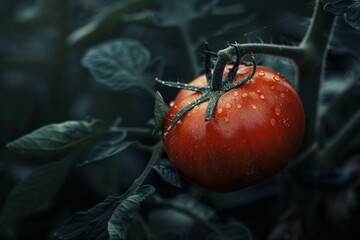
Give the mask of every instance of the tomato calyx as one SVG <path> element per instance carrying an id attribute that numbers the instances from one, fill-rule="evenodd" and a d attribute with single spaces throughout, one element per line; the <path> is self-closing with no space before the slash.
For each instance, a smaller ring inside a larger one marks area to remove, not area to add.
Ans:
<path id="1" fill-rule="evenodd" d="M 240 63 L 241 58 L 246 54 L 240 55 L 237 45 L 230 45 L 235 48 L 236 55 L 235 62 L 229 71 L 224 80 L 223 78 L 223 74 L 225 67 L 227 63 L 215 64 L 214 70 L 212 74 L 210 64 L 211 66 L 211 55 L 217 55 L 209 51 L 207 43 L 205 43 L 205 73 L 207 84 L 206 86 L 195 86 L 184 83 L 178 82 L 164 81 L 156 78 L 156 81 L 165 86 L 178 88 L 202 93 L 201 96 L 196 100 L 190 103 L 184 107 L 175 115 L 166 131 L 168 132 L 186 113 L 196 106 L 204 102 L 208 101 L 208 104 L 205 115 L 205 122 L 209 121 L 213 114 L 216 104 L 221 96 L 227 92 L 242 85 L 252 78 L 256 71 L 256 63 L 255 59 L 252 55 L 250 64 L 253 66 L 253 70 L 248 76 L 241 80 L 235 83 L 232 82 L 236 76 Z M 220 63 L 218 58 L 216 63 Z"/>

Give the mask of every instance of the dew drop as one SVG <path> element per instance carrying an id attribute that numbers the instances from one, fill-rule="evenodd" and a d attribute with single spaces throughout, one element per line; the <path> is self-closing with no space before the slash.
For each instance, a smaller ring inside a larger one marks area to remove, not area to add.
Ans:
<path id="1" fill-rule="evenodd" d="M 179 125 L 183 124 L 182 123 L 182 121 L 180 120 L 176 123 Z"/>
<path id="2" fill-rule="evenodd" d="M 233 96 L 238 96 L 238 92 L 236 90 L 233 94 Z"/>
<path id="3" fill-rule="evenodd" d="M 258 76 L 264 76 L 265 74 L 265 72 L 263 71 L 259 71 L 258 74 Z"/>
<path id="4" fill-rule="evenodd" d="M 261 92 L 259 88 L 256 92 L 259 93 Z"/>
<path id="5" fill-rule="evenodd" d="M 281 92 L 280 97 L 284 98 L 286 96 L 284 95 L 286 94 L 282 93 Z"/>
<path id="6" fill-rule="evenodd" d="M 274 89 L 274 86 L 271 86 L 271 89 Z"/>
<path id="7" fill-rule="evenodd" d="M 274 80 L 279 81 L 281 80 L 281 77 L 279 75 L 275 75 L 273 78 Z"/>
<path id="8" fill-rule="evenodd" d="M 199 108 L 199 106 L 195 106 L 194 109 L 196 112 Z"/>
<path id="9" fill-rule="evenodd" d="M 228 123 L 230 119 L 228 118 L 230 117 L 225 117 L 224 120 L 225 123 Z"/>
<path id="10" fill-rule="evenodd" d="M 260 99 L 264 100 L 265 98 L 265 96 L 263 95 L 258 96 L 260 97 Z"/>
<path id="11" fill-rule="evenodd" d="M 275 109 L 275 114 L 279 116 L 280 114 L 281 116 L 281 111 L 277 106 Z"/>
<path id="12" fill-rule="evenodd" d="M 244 93 L 240 96 L 245 97 L 249 96 L 248 95 L 248 93 Z"/>
<path id="13" fill-rule="evenodd" d="M 241 104 L 237 104 L 237 108 L 240 109 L 241 108 Z"/>
<path id="14" fill-rule="evenodd" d="M 231 103 L 226 103 L 225 106 L 226 109 L 231 109 L 232 106 Z"/>
<path id="15" fill-rule="evenodd" d="M 175 104 L 174 100 L 173 102 L 172 100 L 169 105 L 171 106 L 169 107 L 173 107 Z"/>
<path id="16" fill-rule="evenodd" d="M 257 106 L 253 104 L 251 106 L 253 110 L 254 108 L 254 111 L 257 107 Z"/>
<path id="17" fill-rule="evenodd" d="M 220 107 L 217 111 L 218 114 L 222 113 L 223 111 L 222 107 L 221 109 Z"/>
<path id="18" fill-rule="evenodd" d="M 275 126 L 276 125 L 276 121 L 273 117 L 270 121 L 271 125 Z"/>

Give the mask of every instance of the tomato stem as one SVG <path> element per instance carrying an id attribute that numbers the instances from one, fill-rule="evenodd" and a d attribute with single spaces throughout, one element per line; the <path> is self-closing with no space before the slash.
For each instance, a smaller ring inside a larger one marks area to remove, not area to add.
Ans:
<path id="1" fill-rule="evenodd" d="M 173 87 L 199 92 L 201 93 L 201 96 L 197 99 L 183 108 L 175 115 L 166 131 L 168 131 L 189 111 L 196 106 L 204 102 L 209 101 L 206 111 L 205 120 L 206 122 L 210 120 L 212 116 L 218 100 L 223 94 L 231 90 L 240 86 L 245 83 L 253 77 L 255 73 L 256 69 L 256 60 L 252 57 L 251 65 L 253 65 L 253 69 L 251 73 L 245 78 L 235 83 L 233 81 L 237 73 L 241 58 L 243 56 L 248 53 L 240 54 L 236 45 L 231 46 L 235 49 L 236 55 L 235 63 L 234 63 L 227 76 L 223 80 L 224 70 L 226 66 L 230 60 L 227 55 L 218 54 L 218 55 L 213 74 L 211 74 L 210 66 L 211 62 L 209 49 L 207 43 L 205 43 L 205 75 L 208 85 L 209 86 L 194 86 L 178 82 L 174 82 L 164 81 L 156 79 L 156 81 L 166 86 Z"/>

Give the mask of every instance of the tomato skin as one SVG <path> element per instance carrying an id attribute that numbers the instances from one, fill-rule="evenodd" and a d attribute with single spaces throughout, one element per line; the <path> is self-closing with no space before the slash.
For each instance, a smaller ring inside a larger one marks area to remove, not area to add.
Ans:
<path id="1" fill-rule="evenodd" d="M 275 174 L 281 170 L 295 154 L 301 142 L 304 129 L 304 112 L 300 98 L 289 81 L 273 70 L 262 66 L 258 66 L 255 75 L 246 83 L 237 88 L 230 90 L 220 97 L 215 108 L 213 115 L 209 121 L 205 123 L 205 113 L 208 102 L 201 103 L 188 112 L 167 132 L 166 131 L 177 112 L 191 102 L 200 97 L 200 93 L 187 90 L 180 90 L 174 101 L 170 104 L 170 109 L 165 119 L 163 140 L 166 152 L 169 158 L 184 176 L 195 184 L 221 192 L 229 192 L 252 185 Z M 240 65 L 234 82 L 240 81 L 252 72 L 253 67 Z M 189 84 L 201 86 L 206 85 L 206 79 L 203 74 Z M 227 66 L 224 72 L 225 78 L 231 66 Z"/>

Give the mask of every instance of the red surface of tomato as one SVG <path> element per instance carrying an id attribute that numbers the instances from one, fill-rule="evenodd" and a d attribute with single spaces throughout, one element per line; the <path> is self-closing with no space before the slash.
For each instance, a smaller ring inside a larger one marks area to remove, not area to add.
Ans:
<path id="1" fill-rule="evenodd" d="M 164 127 L 164 140 L 165 150 L 169 158 L 184 176 L 194 183 L 207 188 L 222 192 L 233 191 L 256 183 L 280 171 L 295 154 L 301 142 L 304 128 L 304 113 L 300 98 L 289 81 L 280 74 L 266 67 L 258 66 L 255 75 L 249 81 L 237 88 L 230 90 L 220 97 L 215 108 L 213 115 L 209 121 L 205 123 L 205 113 L 208 102 L 201 103 L 188 112 L 166 133 L 170 123 L 178 111 L 199 97 L 200 93 L 187 90 L 180 90 L 174 101 L 170 103 L 170 109 L 166 117 Z M 233 82 L 241 81 L 252 72 L 253 67 L 241 65 Z M 202 86 L 206 85 L 206 79 L 203 74 L 189 84 L 193 85 Z M 227 74 L 231 66 L 227 66 L 224 72 L 224 78 Z"/>

